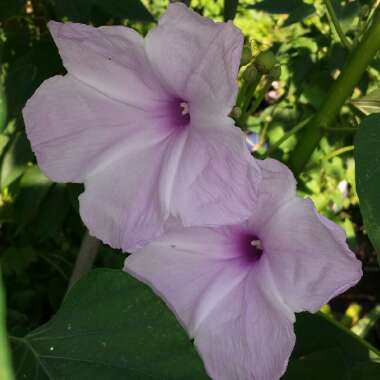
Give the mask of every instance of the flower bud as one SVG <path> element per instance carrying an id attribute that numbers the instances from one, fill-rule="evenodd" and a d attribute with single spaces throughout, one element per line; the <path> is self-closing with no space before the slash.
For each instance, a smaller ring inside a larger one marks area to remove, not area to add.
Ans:
<path id="1" fill-rule="evenodd" d="M 235 107 L 234 106 L 230 115 L 232 118 L 236 120 L 240 118 L 242 114 L 242 111 L 240 107 L 236 106 Z"/>
<path id="2" fill-rule="evenodd" d="M 262 52 L 257 56 L 255 61 L 255 65 L 257 69 L 260 73 L 265 74 L 269 73 L 274 66 L 276 65 L 277 61 L 277 60 L 273 52 L 269 50 Z"/>
<path id="3" fill-rule="evenodd" d="M 256 80 L 258 75 L 259 75 L 257 68 L 256 69 L 255 65 L 251 64 L 251 65 L 247 67 L 243 73 L 243 78 L 246 82 L 250 83 Z"/>

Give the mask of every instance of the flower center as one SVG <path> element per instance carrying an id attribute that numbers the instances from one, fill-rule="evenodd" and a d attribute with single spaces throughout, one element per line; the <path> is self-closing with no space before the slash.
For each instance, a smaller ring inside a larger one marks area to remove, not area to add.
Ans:
<path id="1" fill-rule="evenodd" d="M 241 236 L 240 244 L 240 248 L 242 257 L 245 261 L 249 263 L 253 263 L 259 260 L 263 253 L 264 249 L 260 238 L 253 234 L 248 234 L 248 233 Z"/>
<path id="2" fill-rule="evenodd" d="M 171 102 L 169 112 L 170 112 L 170 116 L 171 122 L 174 127 L 182 127 L 187 126 L 190 122 L 190 116 L 189 105 L 185 100 L 176 98 Z"/>

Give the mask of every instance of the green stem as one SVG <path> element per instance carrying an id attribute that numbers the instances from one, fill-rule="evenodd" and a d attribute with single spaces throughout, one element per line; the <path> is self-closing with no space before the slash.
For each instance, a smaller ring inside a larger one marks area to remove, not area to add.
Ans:
<path id="1" fill-rule="evenodd" d="M 350 133 L 356 133 L 358 129 L 353 127 L 321 127 L 323 130 L 334 133 L 345 133 L 343 134 Z"/>
<path id="2" fill-rule="evenodd" d="M 375 55 L 380 48 L 380 8 L 375 11 L 372 24 L 363 37 L 361 41 L 351 54 L 350 58 L 339 77 L 332 85 L 325 99 L 317 113 L 305 127 L 301 137 L 291 155 L 289 161 L 289 166 L 297 176 L 302 171 L 314 150 L 318 145 L 324 134 L 324 128 L 330 127 L 339 113 L 346 100 L 350 97 L 355 87 Z"/>
<path id="3" fill-rule="evenodd" d="M 297 124 L 297 125 L 287 132 L 277 141 L 272 145 L 270 147 L 266 153 L 264 157 L 268 157 L 281 145 L 290 137 L 299 131 L 304 127 L 306 126 L 309 121 L 310 121 L 311 117 L 310 117 L 306 119 Z"/>
<path id="4" fill-rule="evenodd" d="M 0 269 L 0 379 L 5 380 L 13 380 L 14 378 L 11 367 L 11 363 L 8 344 L 6 331 L 5 312 L 5 295 L 3 291 L 1 268 Z"/>
<path id="5" fill-rule="evenodd" d="M 263 88 L 261 89 L 256 98 L 251 105 L 252 96 L 248 97 L 247 98 L 247 102 L 242 110 L 242 114 L 239 120 L 238 125 L 242 128 L 244 128 L 246 123 L 249 116 L 255 112 L 260 105 L 269 89 L 271 87 L 272 81 L 269 77 Z M 255 81 L 254 86 L 255 84 L 254 90 L 253 88 L 252 93 L 259 83 L 259 81 Z"/>
<path id="6" fill-rule="evenodd" d="M 243 98 L 241 102 L 242 115 L 247 112 L 249 106 L 256 89 L 259 84 L 262 77 L 262 75 L 258 74 L 254 81 L 250 83 L 246 84 L 245 88 L 242 88 L 245 90 L 243 94 Z"/>
<path id="7" fill-rule="evenodd" d="M 342 29 L 331 2 L 331 0 L 324 0 L 326 6 L 328 19 L 331 25 L 332 29 L 334 29 L 339 38 L 344 46 L 348 49 L 352 49 L 352 45 L 351 43 L 345 35 Z"/>
<path id="8" fill-rule="evenodd" d="M 350 146 L 348 146 L 340 148 L 334 151 L 326 156 L 325 159 L 328 160 L 339 155 L 343 154 L 347 152 L 353 151 L 354 150 L 354 146 L 352 145 Z"/>

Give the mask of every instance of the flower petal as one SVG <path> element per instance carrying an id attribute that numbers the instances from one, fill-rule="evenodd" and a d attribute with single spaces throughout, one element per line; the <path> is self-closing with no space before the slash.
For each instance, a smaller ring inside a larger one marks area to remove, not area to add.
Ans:
<path id="1" fill-rule="evenodd" d="M 192 108 L 200 108 L 204 110 L 217 109 L 221 114 L 226 115 L 230 112 L 234 102 L 237 90 L 236 79 L 239 66 L 243 40 L 241 32 L 230 23 L 215 23 L 211 20 L 201 16 L 180 3 L 170 5 L 165 15 L 160 18 L 158 26 L 150 31 L 146 38 L 146 50 L 153 67 L 160 78 L 162 77 L 168 91 L 189 102 Z"/>
<path id="2" fill-rule="evenodd" d="M 67 71 L 87 84 L 102 92 L 108 96 L 126 103 L 148 109 L 155 108 L 166 96 L 159 82 L 153 73 L 145 52 L 144 39 L 132 29 L 121 26 L 109 26 L 97 28 L 87 25 L 72 23 L 61 23 L 50 21 L 48 26 L 58 48 Z"/>
<path id="3" fill-rule="evenodd" d="M 164 298 L 193 338 L 211 377 L 220 380 L 249 380 L 253 379 L 268 380 L 278 379 L 285 370 L 295 340 L 292 326 L 295 316 L 282 302 L 272 280 L 268 265 L 263 259 L 253 268 L 235 257 L 237 250 L 233 245 L 235 229 L 228 227 L 214 229 L 208 228 L 192 228 L 178 229 L 165 235 L 142 250 L 130 256 L 126 260 L 124 269 L 151 286 L 160 295 Z"/>
<path id="4" fill-rule="evenodd" d="M 125 148 L 126 140 L 131 138 L 131 136 L 140 133 L 141 144 L 146 144 L 145 137 L 138 131 L 142 123 L 149 126 L 148 118 L 141 110 L 131 107 L 109 98 L 70 75 L 63 76 L 57 76 L 45 81 L 27 103 L 23 111 L 27 134 L 37 158 L 39 165 L 47 176 L 58 182 L 83 182 L 84 178 L 102 165 L 118 156 Z M 146 128 L 158 136 L 166 136 L 166 128 Z"/>
<path id="5" fill-rule="evenodd" d="M 233 126 L 231 121 L 231 126 L 218 129 L 210 127 L 191 130 L 183 150 L 177 173 L 175 186 L 173 190 L 173 214 L 181 217 L 183 223 L 188 226 L 195 225 L 218 225 L 239 223 L 250 216 L 252 207 L 256 199 L 257 188 L 260 178 L 260 171 L 246 148 L 243 133 Z"/>
<path id="6" fill-rule="evenodd" d="M 149 131 L 142 129 L 135 139 L 130 139 L 124 146 L 124 153 L 120 158 L 103 167 L 85 180 L 85 192 L 79 197 L 80 205 L 80 213 L 91 234 L 99 238 L 104 242 L 115 248 L 120 248 L 125 251 L 132 251 L 138 247 L 141 247 L 162 233 L 164 224 L 169 215 L 169 211 L 161 199 L 166 193 L 171 191 L 171 182 L 167 183 L 163 182 L 160 175 L 163 169 L 164 158 L 169 148 L 173 143 L 173 136 L 169 136 L 165 140 L 159 139 L 155 135 L 150 136 Z"/>
<path id="7" fill-rule="evenodd" d="M 162 295 L 175 311 L 178 318 L 191 333 L 200 325 L 214 307 L 230 289 L 239 284 L 247 274 L 247 268 L 242 266 L 234 245 L 233 229 L 221 228 L 216 229 L 199 227 L 192 228 L 179 228 L 164 235 L 141 250 L 128 257 L 125 263 L 125 270 L 133 274 L 141 280 L 150 284 Z"/>
<path id="8" fill-rule="evenodd" d="M 268 258 L 272 272 L 276 274 L 274 279 L 284 301 L 294 312 L 307 311 L 315 312 L 333 297 L 343 292 L 357 283 L 362 276 L 361 265 L 349 249 L 345 241 L 344 232 L 335 224 L 318 215 L 311 201 L 296 198 L 295 193 L 293 199 L 283 202 L 281 207 L 277 207 L 271 217 L 267 219 L 268 212 L 261 208 L 264 217 L 260 217 L 260 213 L 256 214 L 252 223 L 264 244 L 264 255 Z M 273 193 L 273 181 L 268 179 L 261 182 L 260 193 Z M 283 196 L 277 192 L 268 208 L 273 209 L 272 204 L 276 205 Z M 290 184 L 285 182 L 281 188 L 284 193 L 288 193 Z M 282 171 L 291 172 L 284 165 Z M 288 176 L 285 172 L 283 176 Z"/>
<path id="9" fill-rule="evenodd" d="M 287 364 L 295 343 L 295 337 L 293 329 L 294 315 L 283 303 L 273 282 L 271 273 L 264 259 L 251 271 L 243 286 L 234 288 L 212 311 L 198 330 L 195 337 L 195 344 L 204 360 L 206 369 L 213 379 L 224 380 L 272 380 L 279 379 L 286 370 Z"/>

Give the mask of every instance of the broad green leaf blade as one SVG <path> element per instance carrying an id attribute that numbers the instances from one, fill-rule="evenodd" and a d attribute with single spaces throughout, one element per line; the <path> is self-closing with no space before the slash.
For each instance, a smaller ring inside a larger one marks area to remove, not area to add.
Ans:
<path id="1" fill-rule="evenodd" d="M 379 194 L 380 184 L 380 129 L 380 112 L 366 117 L 359 126 L 358 131 L 355 137 L 355 151 L 356 173 L 356 186 L 360 204 L 360 208 L 369 237 L 378 255 L 378 261 L 380 265 L 380 198 Z"/>
<path id="2" fill-rule="evenodd" d="M 239 1 L 240 0 L 224 0 L 224 21 L 233 20 L 236 14 L 237 9 Z"/>
<path id="3" fill-rule="evenodd" d="M 159 298 L 147 287 L 120 270 L 101 269 L 94 271 L 74 286 L 56 315 L 50 322 L 13 344 L 15 366 L 20 379 L 60 379 L 81 380 L 85 379 L 98 380 L 110 379 L 115 380 L 131 379 L 136 380 L 207 380 L 207 376 L 192 344 L 173 315 Z M 38 378 L 29 376 L 39 368 Z M 29 359 L 22 363 L 23 354 Z"/>
<path id="4" fill-rule="evenodd" d="M 18 15 L 22 12 L 25 6 L 26 2 L 26 0 L 1 0 L 0 3 L 0 21 L 4 21 L 8 18 Z"/>
<path id="5" fill-rule="evenodd" d="M 71 21 L 76 22 L 81 22 L 86 23 L 90 21 L 92 4 L 93 0 L 52 0 L 55 6 L 55 11 L 57 16 L 62 19 L 66 18 Z"/>
<path id="6" fill-rule="evenodd" d="M 286 0 L 288 1 L 280 0 L 264 0 L 260 2 L 247 7 L 249 8 L 259 10 L 274 14 L 288 14 L 294 11 L 305 4 L 302 0 Z"/>
<path id="7" fill-rule="evenodd" d="M 369 115 L 373 113 L 380 113 L 380 89 L 377 89 L 364 96 L 357 99 L 351 101 L 352 104 L 366 115 Z"/>
<path id="8" fill-rule="evenodd" d="M 289 16 L 283 25 L 284 27 L 289 26 L 295 23 L 299 22 L 312 15 L 316 12 L 316 10 L 314 6 L 309 4 L 302 4 L 289 13 Z"/>
<path id="9" fill-rule="evenodd" d="M 352 374 L 351 379 L 356 380 L 378 380 L 380 377 L 380 363 L 376 363 L 374 362 L 372 363 L 359 363 L 355 366 L 353 371 Z"/>
<path id="10" fill-rule="evenodd" d="M 5 304 L 3 286 L 2 279 L 1 266 L 0 269 L 0 380 L 13 380 L 13 375 L 10 364 L 10 358 L 8 345 L 7 338 L 5 318 Z"/>
<path id="11" fill-rule="evenodd" d="M 286 373 L 280 380 L 348 380 L 367 379 L 367 377 L 362 378 L 363 374 L 368 375 L 368 380 L 380 378 L 380 357 L 374 348 L 342 326 L 322 314 L 315 315 L 307 313 L 297 314 L 297 321 L 295 325 L 295 330 L 297 339 L 295 348 L 293 353 Z"/>
<path id="12" fill-rule="evenodd" d="M 124 18 L 136 21 L 146 21 L 150 22 L 154 21 L 154 19 L 142 2 L 139 0 L 106 0 L 108 1 L 100 0 L 92 0 L 96 5 L 106 13 L 113 17 Z"/>

